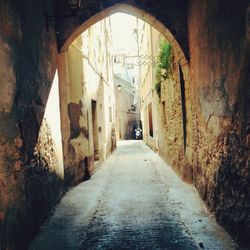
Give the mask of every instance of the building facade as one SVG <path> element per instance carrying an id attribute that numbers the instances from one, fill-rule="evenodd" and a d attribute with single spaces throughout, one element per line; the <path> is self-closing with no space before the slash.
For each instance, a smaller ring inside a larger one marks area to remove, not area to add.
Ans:
<path id="1" fill-rule="evenodd" d="M 144 140 L 152 149 L 157 150 L 159 145 L 158 136 L 157 121 L 156 112 L 157 94 L 154 89 L 153 82 L 154 84 L 154 57 L 157 56 L 160 42 L 160 33 L 151 26 L 141 20 L 138 20 L 138 37 L 139 55 L 142 59 L 148 57 L 152 59 L 141 62 L 139 73 L 139 77 L 140 85 L 139 83 L 140 94 L 141 108 L 141 112 L 143 131 L 143 136 Z M 153 41 L 153 36 L 156 41 Z"/>
<path id="2" fill-rule="evenodd" d="M 131 82 L 129 82 L 115 74 L 114 75 L 115 92 L 116 106 L 116 121 L 117 127 L 116 125 L 117 138 L 125 140 L 130 139 L 135 139 L 135 129 L 140 126 L 140 111 L 137 100 L 135 99 L 136 95 L 135 96 L 136 89 Z"/>
<path id="3" fill-rule="evenodd" d="M 146 56 L 151 60 L 141 65 L 140 70 L 140 83 L 141 109 L 143 129 L 143 136 L 144 140 L 153 150 L 158 151 L 163 158 L 169 163 L 176 168 L 182 168 L 185 155 L 188 154 L 188 136 L 186 128 L 187 122 L 186 112 L 185 83 L 181 67 L 176 58 L 175 52 L 163 35 L 148 24 L 139 20 L 138 29 L 139 39 L 139 51 L 142 58 Z M 185 172 L 185 168 L 180 170 Z M 186 173 L 188 176 L 192 173 Z"/>
<path id="4" fill-rule="evenodd" d="M 64 163 L 64 178 L 67 183 L 78 182 L 90 176 L 94 170 L 95 162 L 105 160 L 108 155 L 115 149 L 116 145 L 115 120 L 115 90 L 113 81 L 112 58 L 110 49 L 112 44 L 109 18 L 106 18 L 92 26 L 73 41 L 69 48 L 64 54 L 64 60 L 61 61 L 59 79 L 59 90 L 52 88 L 51 95 L 52 99 L 54 95 L 54 102 L 48 104 L 45 110 L 51 110 L 55 105 L 55 97 L 60 95 L 60 100 L 61 120 L 50 118 L 45 114 L 43 124 L 51 128 L 56 127 L 55 123 L 61 124 L 60 130 L 62 139 L 63 159 L 58 159 L 62 167 Z M 42 134 L 43 128 L 41 130 L 39 143 L 43 142 L 42 138 L 47 138 Z M 50 159 L 56 158 L 52 154 Z M 54 84 L 58 84 L 57 80 Z"/>

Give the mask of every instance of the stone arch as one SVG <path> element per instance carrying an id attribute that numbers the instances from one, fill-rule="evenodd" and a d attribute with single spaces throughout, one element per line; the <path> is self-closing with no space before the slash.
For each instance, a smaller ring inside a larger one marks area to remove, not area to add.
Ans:
<path id="1" fill-rule="evenodd" d="M 82 5 L 77 17 L 71 18 L 56 18 L 55 29 L 47 30 L 44 13 L 54 15 L 69 14 L 66 1 L 57 0 L 51 1 L 14 1 L 2 0 L 0 9 L 1 25 L 0 29 L 1 65 L 5 64 L 3 68 L 7 73 L 1 81 L 9 97 L 4 101 L 1 113 L 1 153 L 0 157 L 1 165 L 0 175 L 2 179 L 0 189 L 4 190 L 0 195 L 1 210 L 0 215 L 0 234 L 5 237 L 2 248 L 15 249 L 21 246 L 20 241 L 30 240 L 29 236 L 19 237 L 12 228 L 25 232 L 31 232 L 40 225 L 41 212 L 37 213 L 37 205 L 29 200 L 25 188 L 34 175 L 29 176 L 30 162 L 40 126 L 57 63 L 57 47 L 60 52 L 59 58 L 59 68 L 65 53 L 63 53 L 67 43 L 81 27 L 95 23 L 103 15 L 117 11 L 130 12 L 135 11 L 136 16 L 140 14 L 142 19 L 152 24 L 175 44 L 174 48 L 179 48 L 185 82 L 189 93 L 187 106 L 189 126 L 194 129 L 189 135 L 193 142 L 188 164 L 192 165 L 193 173 L 193 182 L 211 210 L 216 211 L 217 218 L 240 241 L 245 241 L 245 245 L 249 245 L 248 235 L 249 229 L 249 214 L 247 209 L 250 202 L 247 195 L 249 184 L 248 168 L 249 164 L 250 134 L 248 126 L 250 122 L 249 95 L 249 37 L 246 33 L 247 0 L 237 1 L 228 1 L 225 9 L 225 1 L 215 0 L 211 1 L 163 0 L 156 1 L 148 0 L 88 0 L 82 1 Z M 51 193 L 40 198 L 36 189 L 29 190 L 35 200 L 49 208 L 57 201 L 50 202 L 49 197 L 61 197 L 60 189 L 52 190 L 49 185 L 45 185 L 47 192 L 41 191 L 41 195 Z M 237 187 L 243 193 L 239 197 L 237 192 L 227 192 Z M 42 221 L 47 215 L 48 211 L 44 209 Z M 240 149 L 234 146 L 235 142 L 240 142 Z M 235 206 L 231 208 L 230 201 L 236 201 Z M 190 85 L 189 82 L 189 63 L 190 67 Z M 189 30 L 189 39 L 187 39 L 187 30 Z M 51 183 L 51 174 L 47 178 Z M 228 72 L 230 77 L 225 79 Z M 42 175 L 37 175 L 39 180 Z M 12 232 L 8 236 L 6 232 Z M 240 59 L 240 64 L 236 59 Z"/>
<path id="2" fill-rule="evenodd" d="M 109 16 L 115 13 L 119 12 L 132 15 L 137 17 L 145 22 L 149 24 L 165 36 L 172 46 L 176 54 L 178 60 L 184 72 L 185 76 L 188 74 L 188 59 L 180 45 L 170 30 L 161 22 L 155 17 L 151 15 L 145 11 L 137 7 L 127 4 L 123 3 L 119 3 L 107 8 L 96 14 L 90 17 L 80 25 L 74 28 L 69 36 L 65 41 L 61 47 L 59 52 L 65 52 L 68 48 L 68 47 L 74 40 L 77 37 L 86 30 L 92 25 Z"/>
<path id="3" fill-rule="evenodd" d="M 70 34 L 63 39 L 59 37 L 59 53 L 62 53 L 67 51 L 69 45 L 82 33 L 86 30 L 92 25 L 113 14 L 118 12 L 127 14 L 135 16 L 154 27 L 158 31 L 163 34 L 172 46 L 174 50 L 177 61 L 181 67 L 183 74 L 183 76 L 187 90 L 188 98 L 191 97 L 190 81 L 189 76 L 189 59 L 188 61 L 189 52 L 187 51 L 188 45 L 187 39 L 183 38 L 183 34 L 180 34 L 172 27 L 177 26 L 185 26 L 185 24 L 177 24 L 175 25 L 171 24 L 171 28 L 167 27 L 166 22 L 170 23 L 172 22 L 168 21 L 163 22 L 159 21 L 160 17 L 157 18 L 148 12 L 144 6 L 140 8 L 136 6 L 129 3 L 117 3 L 112 6 L 108 6 L 107 8 L 103 9 L 99 12 L 85 19 L 81 24 L 76 26 L 70 30 Z M 191 104 L 187 104 L 187 109 L 189 108 L 191 110 Z M 189 119 L 191 119 L 191 112 L 189 113 Z M 59 66 L 60 64 L 60 58 L 61 58 L 59 54 Z M 176 36 L 179 36 L 177 41 Z M 69 31 L 63 30 L 67 33 Z M 64 37 L 66 35 L 60 35 Z M 186 33 L 185 31 L 181 33 Z M 181 46 L 179 41 L 181 41 Z M 60 42 L 62 44 L 60 47 Z M 178 21 L 175 22 L 178 23 Z"/>
<path id="4" fill-rule="evenodd" d="M 187 126 L 184 130 L 188 131 L 187 138 L 184 139 L 185 143 L 191 147 L 192 142 L 192 112 L 192 107 L 191 102 L 192 98 L 190 85 L 189 74 L 189 62 L 184 50 L 180 44 L 177 40 L 175 36 L 167 26 L 157 18 L 153 16 L 146 11 L 140 8 L 124 3 L 119 3 L 112 6 L 102 10 L 98 13 L 91 16 L 84 21 L 79 25 L 71 29 L 70 35 L 68 35 L 64 42 L 59 51 L 59 57 L 58 64 L 60 87 L 62 96 L 66 96 L 65 89 L 65 84 L 67 84 L 67 74 L 65 74 L 67 66 L 66 67 L 67 53 L 66 53 L 70 45 L 76 38 L 90 27 L 96 23 L 117 12 L 128 14 L 136 17 L 142 20 L 152 26 L 164 36 L 172 46 L 175 55 L 176 61 L 180 68 L 183 75 L 183 79 L 185 83 L 186 106 L 186 119 L 188 120 L 187 125 L 184 122 L 183 126 Z M 187 155 L 181 156 L 191 160 L 190 147 Z M 61 112 L 64 112 L 65 107 L 61 107 Z M 60 71 L 63 72 L 61 75 Z"/>

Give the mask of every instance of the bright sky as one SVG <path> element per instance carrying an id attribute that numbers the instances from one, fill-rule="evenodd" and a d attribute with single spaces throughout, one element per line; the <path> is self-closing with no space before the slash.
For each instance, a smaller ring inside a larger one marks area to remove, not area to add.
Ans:
<path id="1" fill-rule="evenodd" d="M 127 51 L 136 50 L 136 42 L 135 38 L 133 34 L 133 31 L 136 27 L 136 18 L 133 16 L 127 14 L 121 13 L 116 13 L 111 16 L 112 37 L 113 41 L 113 46 L 114 50 L 122 50 L 120 49 Z"/>

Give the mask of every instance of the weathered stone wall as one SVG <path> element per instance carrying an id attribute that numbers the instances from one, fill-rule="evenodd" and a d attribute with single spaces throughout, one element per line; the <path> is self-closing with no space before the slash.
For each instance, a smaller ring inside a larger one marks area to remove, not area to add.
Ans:
<path id="1" fill-rule="evenodd" d="M 192 130 L 189 122 L 191 114 L 191 111 L 189 97 L 190 90 L 188 64 L 181 66 L 180 62 L 181 58 L 177 52 L 175 47 L 172 47 L 173 54 L 171 58 L 171 73 L 165 80 L 162 76 L 160 91 L 157 91 L 156 83 L 157 81 L 156 77 L 157 65 L 160 62 L 143 66 L 140 73 L 141 83 L 140 89 L 142 102 L 143 114 L 144 138 L 145 142 L 153 149 L 159 152 L 169 164 L 171 164 L 182 177 L 189 182 L 192 181 L 192 170 L 189 163 L 188 165 L 186 154 L 190 153 L 190 133 L 186 133 Z M 141 41 L 140 48 L 140 53 L 148 55 L 159 56 L 161 44 L 166 38 L 155 29 L 146 24 L 144 28 L 144 32 L 141 31 L 139 25 L 139 34 L 142 34 L 143 38 L 138 39 Z M 153 137 L 149 135 L 148 105 L 151 101 L 153 109 Z M 181 78 L 183 82 L 183 93 L 181 93 Z M 186 96 L 185 97 L 182 104 L 182 96 Z"/>
<path id="2" fill-rule="evenodd" d="M 161 82 L 161 95 L 157 102 L 157 120 L 159 143 L 159 152 L 169 164 L 175 168 L 181 174 L 184 179 L 188 181 L 192 180 L 192 172 L 186 163 L 185 151 L 184 134 L 184 130 L 183 126 L 186 126 L 186 121 L 183 121 L 183 109 L 181 99 L 180 74 L 179 69 L 179 65 L 174 55 L 173 57 L 172 68 L 172 72 L 169 78 Z"/>
<path id="3" fill-rule="evenodd" d="M 249 246 L 250 229 L 249 224 L 249 210 L 250 204 L 249 191 L 249 149 L 247 145 L 249 114 L 249 51 L 246 34 L 246 19 L 247 1 L 222 1 L 215 0 L 204 2 L 191 0 L 189 18 L 190 64 L 190 77 L 192 89 L 193 107 L 193 143 L 193 154 L 192 158 L 193 172 L 193 181 L 200 194 L 210 209 L 214 211 L 220 223 L 242 244 Z"/>
<path id="4" fill-rule="evenodd" d="M 246 18 L 247 2 L 243 1 L 238 2 L 230 1 L 225 2 L 215 0 L 206 2 L 194 1 L 190 2 L 188 23 L 189 27 L 189 37 L 190 63 L 189 67 L 181 67 L 185 84 L 186 128 L 186 141 L 184 146 L 183 121 L 183 109 L 181 100 L 180 79 L 180 71 L 177 66 L 179 61 L 177 54 L 176 58 L 173 79 L 162 82 L 161 98 L 154 102 L 157 108 L 157 125 L 159 145 L 159 152 L 185 180 L 192 182 L 211 211 L 215 213 L 217 220 L 229 231 L 239 244 L 248 247 L 250 234 L 249 221 L 250 204 L 249 189 L 250 181 L 249 166 L 250 116 L 249 81 L 250 77 L 249 54 L 249 42 L 247 38 Z"/>
<path id="5" fill-rule="evenodd" d="M 27 216 L 26 223 L 23 222 L 25 229 L 25 234 L 18 231 L 15 232 L 21 243 L 23 241 L 22 236 L 26 237 L 25 243 L 29 243 L 32 238 L 38 231 L 40 227 L 46 220 L 51 210 L 59 200 L 64 192 L 64 183 L 62 170 L 63 166 L 59 165 L 61 161 L 56 152 L 57 148 L 53 133 L 51 127 L 52 126 L 45 117 L 42 122 L 37 143 L 34 151 L 34 155 L 27 165 L 25 175 L 25 204 L 23 204 Z M 21 246 L 25 248 L 25 245 Z"/>
<path id="6" fill-rule="evenodd" d="M 232 1 L 223 2 L 218 0 L 208 1 L 195 1 L 190 1 L 188 16 L 190 65 L 177 65 L 181 60 L 174 46 L 176 61 L 173 78 L 162 83 L 162 87 L 166 89 L 165 98 L 163 96 L 153 103 L 157 108 L 157 129 L 156 148 L 157 150 L 157 139 L 159 143 L 159 151 L 164 157 L 185 180 L 194 183 L 203 199 L 212 212 L 214 212 L 218 220 L 240 243 L 249 247 L 248 239 L 250 235 L 249 224 L 249 143 L 250 139 L 249 90 L 249 40 L 247 43 L 247 1 L 236 2 Z M 184 136 L 183 104 L 181 99 L 180 78 L 180 71 L 179 66 L 183 74 L 185 98 L 186 117 L 185 121 L 186 131 Z M 144 115 L 147 131 L 147 111 Z"/>
<path id="7" fill-rule="evenodd" d="M 49 210 L 58 199 L 60 195 L 60 181 L 58 177 L 46 169 L 46 162 L 40 159 L 34 160 L 34 148 L 36 144 L 39 130 L 56 66 L 57 52 L 56 37 L 54 31 L 47 31 L 45 27 L 44 11 L 49 12 L 53 11 L 51 1 L 10 1 L 0 0 L 0 86 L 1 90 L 0 113 L 0 198 L 0 243 L 1 249 L 26 249 L 28 243 L 45 219 Z"/>

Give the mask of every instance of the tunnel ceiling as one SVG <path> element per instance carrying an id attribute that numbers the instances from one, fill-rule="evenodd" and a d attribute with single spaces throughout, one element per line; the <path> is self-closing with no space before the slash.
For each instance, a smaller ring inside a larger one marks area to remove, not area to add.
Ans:
<path id="1" fill-rule="evenodd" d="M 187 59 L 189 56 L 188 48 L 187 29 L 187 0 L 156 0 L 158 1 L 152 0 L 112 0 L 114 1 L 106 0 L 82 0 L 80 9 L 77 13 L 77 16 L 72 18 L 61 18 L 60 15 L 70 15 L 71 13 L 66 0 L 55 0 L 55 7 L 53 15 L 59 15 L 59 17 L 55 19 L 56 21 L 56 30 L 58 43 L 59 52 L 65 42 L 70 36 L 75 28 L 82 24 L 90 18 L 104 10 L 113 6 L 117 4 L 127 4 L 134 7 L 138 8 L 144 11 L 154 17 L 160 22 L 166 26 L 173 35 L 183 50 L 183 51 Z"/>

